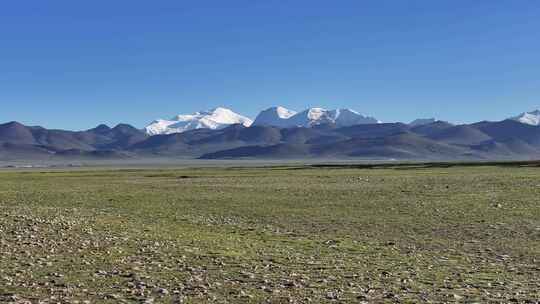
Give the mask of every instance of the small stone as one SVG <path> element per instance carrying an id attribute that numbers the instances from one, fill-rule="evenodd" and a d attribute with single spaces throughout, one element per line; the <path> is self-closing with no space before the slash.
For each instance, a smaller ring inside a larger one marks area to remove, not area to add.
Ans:
<path id="1" fill-rule="evenodd" d="M 339 298 L 337 294 L 338 293 L 333 292 L 329 292 L 326 294 L 326 298 L 329 300 L 337 300 Z"/>

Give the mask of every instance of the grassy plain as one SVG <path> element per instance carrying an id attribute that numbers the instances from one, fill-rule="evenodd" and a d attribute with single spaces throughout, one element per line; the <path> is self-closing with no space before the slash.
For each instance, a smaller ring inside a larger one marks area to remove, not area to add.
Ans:
<path id="1" fill-rule="evenodd" d="M 289 167 L 255 168 L 227 168 L 0 172 L 0 302 L 63 303 L 232 303 L 241 302 L 264 303 L 350 302 L 355 303 L 416 303 L 421 302 L 536 303 L 540 298 L 540 167 L 460 166 L 447 168 L 415 168 L 409 167 L 377 169 Z"/>

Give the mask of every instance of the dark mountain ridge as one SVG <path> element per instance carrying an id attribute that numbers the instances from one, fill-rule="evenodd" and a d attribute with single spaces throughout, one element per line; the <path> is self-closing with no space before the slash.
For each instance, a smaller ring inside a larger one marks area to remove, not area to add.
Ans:
<path id="1" fill-rule="evenodd" d="M 234 159 L 241 158 L 341 158 L 374 159 L 423 160 L 540 159 L 540 128 L 510 120 L 497 122 L 483 122 L 456 126 L 440 121 L 418 126 L 396 123 L 364 124 L 338 128 L 334 125 L 321 125 L 311 128 L 302 127 L 284 128 L 265 126 L 246 127 L 242 125 L 232 125 L 219 130 L 197 129 L 182 133 L 148 136 L 145 132 L 127 124 L 120 124 L 112 128 L 103 124 L 85 131 L 52 130 L 40 127 L 31 127 L 15 122 L 0 124 L 0 160 L 62 158 L 60 159 L 91 158 L 162 157 L 211 159 L 222 158 Z"/>
<path id="2" fill-rule="evenodd" d="M 0 159 L 9 159 L 44 158 L 58 156 L 78 156 L 107 157 L 114 154 L 113 151 L 120 151 L 125 150 L 134 144 L 144 140 L 148 137 L 144 132 L 126 124 L 120 124 L 112 128 L 105 125 L 100 125 L 95 128 L 84 131 L 72 131 L 49 129 L 37 126 L 28 127 L 15 121 L 9 123 L 0 125 Z"/>

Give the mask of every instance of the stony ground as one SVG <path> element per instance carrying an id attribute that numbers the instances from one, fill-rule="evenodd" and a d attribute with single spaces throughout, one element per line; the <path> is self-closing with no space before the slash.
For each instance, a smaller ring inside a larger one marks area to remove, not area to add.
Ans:
<path id="1" fill-rule="evenodd" d="M 62 172 L 0 172 L 0 302 L 27 303 L 311 303 L 331 302 L 378 303 L 538 303 L 540 296 L 540 168 L 501 167 L 362 169 L 277 167 L 262 169 L 106 170 Z"/>

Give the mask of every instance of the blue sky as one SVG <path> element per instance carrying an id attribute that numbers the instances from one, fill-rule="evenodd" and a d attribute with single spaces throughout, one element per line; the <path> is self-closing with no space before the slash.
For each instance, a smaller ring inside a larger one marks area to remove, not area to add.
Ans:
<path id="1" fill-rule="evenodd" d="M 287 1 L 257 0 L 235 1 L 133 1 L 60 1 L 23 0 L 3 2 L 0 9 L 0 121 L 16 120 L 29 124 L 55 128 L 86 129 L 101 123 L 114 124 L 125 121 L 141 128 L 151 120 L 223 105 L 251 117 L 268 106 L 281 105 L 298 110 L 312 106 L 352 108 L 385 121 L 409 121 L 418 117 L 433 117 L 456 122 L 470 122 L 485 119 L 496 120 L 540 107 L 540 2 L 528 0 L 370 1 L 331 1 L 305 0 Z"/>

